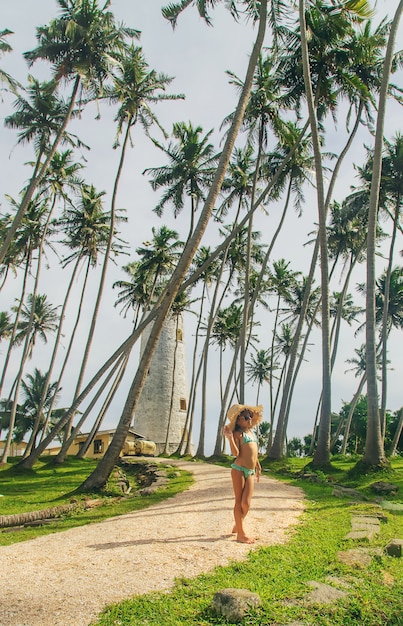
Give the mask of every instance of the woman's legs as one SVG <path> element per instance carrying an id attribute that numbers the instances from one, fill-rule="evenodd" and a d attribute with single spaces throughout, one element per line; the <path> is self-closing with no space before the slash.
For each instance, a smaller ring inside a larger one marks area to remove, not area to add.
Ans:
<path id="1" fill-rule="evenodd" d="M 243 472 L 232 468 L 231 473 L 235 498 L 234 515 L 235 525 L 233 531 L 237 533 L 237 541 L 244 543 L 253 543 L 254 540 L 246 536 L 243 525 L 243 521 L 250 508 L 250 504 L 253 493 L 254 483 L 254 476 L 252 475 L 245 479 Z"/>

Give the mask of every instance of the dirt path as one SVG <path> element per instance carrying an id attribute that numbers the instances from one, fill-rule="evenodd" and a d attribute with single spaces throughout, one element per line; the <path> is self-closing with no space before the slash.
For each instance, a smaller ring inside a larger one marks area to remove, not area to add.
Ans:
<path id="1" fill-rule="evenodd" d="M 264 476 L 256 486 L 251 510 L 247 518 L 246 531 L 258 539 L 253 546 L 237 543 L 231 533 L 233 499 L 229 470 L 214 465 L 188 462 L 174 462 L 179 466 L 192 472 L 196 482 L 189 490 L 163 502 L 140 511 L 109 519 L 105 521 L 37 538 L 29 541 L 0 548 L 1 593 L 0 614 L 0 626 L 88 626 L 105 605 L 155 590 L 169 589 L 177 576 L 192 577 L 234 560 L 244 560 L 252 548 L 286 541 L 287 529 L 296 524 L 303 509 L 303 495 L 300 490 Z"/>

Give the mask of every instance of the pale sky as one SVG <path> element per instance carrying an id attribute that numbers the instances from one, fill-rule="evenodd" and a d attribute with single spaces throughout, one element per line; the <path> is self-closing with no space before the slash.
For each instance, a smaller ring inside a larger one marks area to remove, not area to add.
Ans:
<path id="1" fill-rule="evenodd" d="M 140 42 L 150 68 L 175 77 L 169 92 L 186 94 L 186 100 L 158 104 L 154 111 L 168 132 L 175 121 L 189 121 L 203 128 L 204 133 L 214 128 L 213 140 L 218 150 L 221 135 L 219 129 L 222 119 L 234 109 L 237 95 L 224 72 L 230 70 L 243 77 L 255 32 L 250 24 L 236 24 L 221 6 L 212 12 L 214 26 L 209 28 L 198 16 L 196 9 L 189 9 L 180 17 L 175 32 L 161 16 L 160 9 L 166 3 L 159 0 L 115 0 L 110 5 L 118 20 L 142 31 Z M 165 164 L 164 157 L 139 130 L 133 133 L 134 144 L 127 156 L 117 204 L 127 210 L 128 224 L 122 228 L 122 235 L 130 244 L 133 253 L 121 261 L 122 265 L 135 258 L 134 251 L 143 241 L 151 238 L 151 227 L 165 224 L 178 230 L 184 238 L 188 227 L 186 209 L 176 222 L 167 207 L 161 220 L 151 211 L 159 199 L 142 172 L 146 168 Z M 9 39 L 14 51 L 0 60 L 1 67 L 25 85 L 28 71 L 42 80 L 49 78 L 48 66 L 38 64 L 28 70 L 21 53 L 36 46 L 35 27 L 44 24 L 57 15 L 58 6 L 55 0 L 0 0 L 2 21 L 0 28 L 8 28 L 16 33 Z M 119 154 L 110 150 L 115 136 L 114 111 L 101 108 L 101 120 L 95 120 L 96 107 L 88 107 L 81 120 L 70 126 L 91 149 L 86 158 L 85 179 L 99 190 L 106 190 L 105 211 L 108 207 Z M 300 375 L 291 409 L 289 436 L 302 436 L 311 431 L 321 386 L 320 333 L 312 337 L 312 345 Z M 312 248 L 304 246 L 317 221 L 315 194 L 307 191 L 303 217 L 299 219 L 293 210 L 289 211 L 283 234 L 273 250 L 272 261 L 284 258 L 291 261 L 292 269 L 307 272 Z M 16 134 L 0 125 L 1 169 L 0 203 L 2 211 L 8 211 L 6 193 L 16 198 L 31 171 L 23 165 L 34 157 L 29 147 L 16 146 Z M 107 314 L 99 321 L 88 370 L 88 378 L 130 332 L 130 320 L 124 320 L 113 306 L 118 292 L 109 288 L 103 303 L 110 301 Z M 338 412 L 343 401 L 351 401 L 359 380 L 344 371 L 349 367 L 344 360 L 355 356 L 354 350 L 366 340 L 362 332 L 356 339 L 348 330 L 343 336 L 332 383 L 332 408 Z M 394 330 L 390 343 L 390 358 L 393 369 L 389 375 L 388 409 L 395 411 L 403 405 L 400 389 L 402 335 Z M 371 141 L 369 135 L 363 133 L 355 145 L 339 179 L 334 198 L 341 201 L 355 181 L 352 163 L 362 165 L 365 153 L 362 145 Z M 219 399 L 216 368 L 212 359 L 212 371 L 208 396 L 211 433 L 207 435 L 207 442 L 214 441 L 216 420 L 219 413 Z M 46 292 L 54 305 L 63 300 L 66 278 L 60 279 L 60 272 L 52 269 L 46 273 Z M 269 217 L 258 213 L 254 224 L 262 233 L 261 243 L 269 243 L 282 206 L 271 208 Z M 390 139 L 403 128 L 401 107 L 390 104 L 384 133 Z M 345 139 L 344 128 L 336 128 L 328 136 L 326 149 L 337 152 Z M 10 281 L 2 296 L 1 310 L 9 308 L 19 289 L 20 281 Z M 387 12 L 392 18 L 399 0 L 377 0 L 377 21 Z M 119 410 L 125 398 L 125 386 L 103 426 L 113 427 L 120 416 Z M 268 348 L 271 342 L 271 319 L 262 319 L 260 348 Z M 63 384 L 62 406 L 69 402 L 75 383 L 73 371 Z M 11 98 L 3 94 L 0 110 L 1 120 L 11 113 Z M 110 267 L 110 284 L 125 277 L 119 267 Z M 188 336 L 189 362 L 193 319 L 190 315 L 184 331 Z M 202 244 L 217 241 L 213 226 L 207 232 Z M 90 319 L 93 300 L 87 297 L 84 314 Z M 38 357 L 30 366 L 46 367 L 48 359 Z M 254 403 L 257 389 L 248 388 L 247 401 Z M 403 48 L 403 31 L 401 26 L 396 49 Z M 260 400 L 263 404 L 268 403 L 268 390 L 262 390 Z M 378 260 L 377 273 L 384 271 L 387 261 Z M 350 286 L 364 279 L 365 267 Z M 92 278 L 92 296 L 96 291 L 98 279 Z M 135 371 L 137 355 L 134 351 L 131 368 Z M 85 341 L 86 333 L 83 329 L 81 343 Z M 399 239 L 396 250 L 403 247 Z M 53 268 L 56 259 L 49 258 Z M 2 346 L 0 355 L 6 353 Z"/>

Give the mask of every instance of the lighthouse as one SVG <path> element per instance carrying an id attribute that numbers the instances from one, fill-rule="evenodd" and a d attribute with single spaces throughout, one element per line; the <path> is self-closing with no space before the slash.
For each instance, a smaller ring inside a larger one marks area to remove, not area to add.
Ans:
<path id="1" fill-rule="evenodd" d="M 185 427 L 188 408 L 188 393 L 186 360 L 182 313 L 168 316 L 165 322 L 159 339 L 153 357 L 141 395 L 136 408 L 133 423 L 133 428 L 147 439 L 155 442 L 157 447 L 156 454 L 166 453 L 171 454 L 177 450 L 182 438 Z M 151 331 L 151 323 L 142 334 L 140 352 L 142 354 Z M 185 433 L 183 451 L 190 433 Z"/>

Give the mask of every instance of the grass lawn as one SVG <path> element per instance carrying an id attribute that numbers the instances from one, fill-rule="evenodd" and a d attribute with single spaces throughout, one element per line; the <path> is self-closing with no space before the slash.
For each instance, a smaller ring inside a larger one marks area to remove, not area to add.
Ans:
<path id="1" fill-rule="evenodd" d="M 349 471 L 356 462 L 350 458 L 334 458 L 327 473 L 318 472 L 315 480 L 308 480 L 299 475 L 308 459 L 291 459 L 284 463 L 263 463 L 264 471 L 271 476 L 301 487 L 306 495 L 306 510 L 299 525 L 292 531 L 286 544 L 259 549 L 251 553 L 248 560 L 225 567 L 218 567 L 213 572 L 190 579 L 178 579 L 173 591 L 138 596 L 107 608 L 92 626 L 202 626 L 230 623 L 211 610 L 211 601 L 215 592 L 227 587 L 245 588 L 260 595 L 262 605 L 249 613 L 242 623 L 248 626 L 277 626 L 294 622 L 306 626 L 398 626 L 403 624 L 403 560 L 386 554 L 384 548 L 392 538 L 403 539 L 403 513 L 397 509 L 403 504 L 403 458 L 392 459 L 392 470 L 381 474 L 353 477 Z M 70 501 L 71 493 L 93 469 L 95 461 L 70 459 L 58 468 L 48 465 L 48 459 L 35 466 L 35 471 L 23 474 L 15 473 L 12 468 L 0 470 L 0 515 L 50 507 Z M 166 487 L 147 497 L 137 496 L 118 499 L 104 495 L 105 504 L 95 509 L 79 512 L 49 526 L 29 528 L 16 532 L 0 534 L 0 543 L 4 545 L 46 533 L 88 523 L 143 507 L 188 487 L 192 478 L 167 466 L 166 472 L 170 479 Z M 351 528 L 351 516 L 355 513 L 369 515 L 382 515 L 381 532 L 370 541 L 345 539 Z M 309 582 L 313 580 L 320 583 L 330 583 L 346 590 L 346 597 L 333 604 L 307 604 L 302 600 L 310 590 Z M 343 564 L 338 557 L 339 552 L 358 547 L 368 549 L 372 557 L 371 564 L 366 567 Z M 397 495 L 384 497 L 388 508 L 382 508 L 370 485 L 379 480 L 392 482 L 399 487 Z M 338 498 L 333 495 L 334 482 L 359 492 L 364 499 L 349 497 Z M 137 479 L 135 473 L 129 478 L 135 488 Z M 108 494 L 116 494 L 112 483 L 108 488 Z M 216 460 L 229 466 L 229 459 Z"/>
<path id="2" fill-rule="evenodd" d="M 386 555 L 382 550 L 393 537 L 403 539 L 403 512 L 381 510 L 370 488 L 371 483 L 384 479 L 398 485 L 398 496 L 387 497 L 388 501 L 397 504 L 403 504 L 403 459 L 395 459 L 392 464 L 393 470 L 387 474 L 351 479 L 347 473 L 356 461 L 341 459 L 333 459 L 331 471 L 328 475 L 318 474 L 319 482 L 310 482 L 297 476 L 308 459 L 291 459 L 286 466 L 282 463 L 266 464 L 265 471 L 272 476 L 302 488 L 306 495 L 307 507 L 302 520 L 286 544 L 260 549 L 251 553 L 247 561 L 217 568 L 211 573 L 191 579 L 179 579 L 171 593 L 156 593 L 135 597 L 107 608 L 92 626 L 202 626 L 230 623 L 211 609 L 211 602 L 215 592 L 228 587 L 244 588 L 259 594 L 262 604 L 258 609 L 250 611 L 242 623 L 248 626 L 275 626 L 292 623 L 308 626 L 398 626 L 403 624 L 403 560 Z M 351 528 L 352 513 L 375 514 L 380 512 L 386 517 L 381 524 L 381 533 L 369 543 L 344 539 Z M 347 596 L 336 604 L 304 604 L 302 600 L 310 590 L 309 584 L 312 580 L 323 583 L 338 581 L 347 592 Z M 338 552 L 357 547 L 368 547 L 375 555 L 369 567 L 361 568 L 344 565 L 337 557 Z M 329 477 L 347 487 L 356 489 L 369 500 L 356 501 L 332 495 L 334 487 L 329 481 Z"/>
<path id="3" fill-rule="evenodd" d="M 166 486 L 147 496 L 142 496 L 137 492 L 141 482 L 142 464 L 133 460 L 131 472 L 125 472 L 132 489 L 129 495 L 122 497 L 122 492 L 116 485 L 118 479 L 112 476 L 104 492 L 91 495 L 74 494 L 74 490 L 78 488 L 95 468 L 97 461 L 92 459 L 77 459 L 69 456 L 63 464 L 55 466 L 49 461 L 49 457 L 44 457 L 35 465 L 34 470 L 24 471 L 16 471 L 13 464 L 0 468 L 0 521 L 2 516 L 46 509 L 68 504 L 73 500 L 84 503 L 71 513 L 66 514 L 50 523 L 42 526 L 31 526 L 0 532 L 0 545 L 8 545 L 36 537 L 103 520 L 118 515 L 141 509 L 156 503 L 188 488 L 194 482 L 191 474 L 162 463 L 159 467 L 165 468 L 166 476 L 168 480 Z M 94 499 L 100 501 L 100 505 L 85 510 L 84 501 Z"/>

